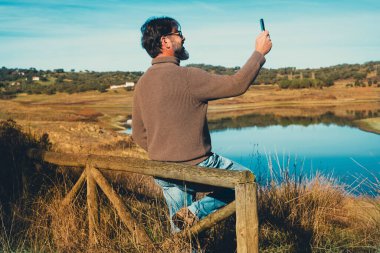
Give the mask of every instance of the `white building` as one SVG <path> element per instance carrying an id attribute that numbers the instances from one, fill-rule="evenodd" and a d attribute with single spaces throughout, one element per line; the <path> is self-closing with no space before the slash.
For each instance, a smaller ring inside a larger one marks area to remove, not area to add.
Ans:
<path id="1" fill-rule="evenodd" d="M 127 88 L 130 87 L 134 87 L 135 83 L 133 82 L 126 82 L 125 84 L 121 85 L 112 85 L 111 84 L 110 89 Z"/>
<path id="2" fill-rule="evenodd" d="M 126 82 L 125 85 L 125 87 L 134 87 L 135 83 L 133 82 Z"/>
<path id="3" fill-rule="evenodd" d="M 34 81 L 39 81 L 40 79 L 41 78 L 37 76 L 33 76 L 32 79 Z"/>

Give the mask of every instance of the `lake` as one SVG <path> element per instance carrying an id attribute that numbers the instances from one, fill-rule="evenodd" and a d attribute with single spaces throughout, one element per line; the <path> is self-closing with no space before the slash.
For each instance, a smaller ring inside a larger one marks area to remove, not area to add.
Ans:
<path id="1" fill-rule="evenodd" d="M 343 184 L 350 185 L 349 189 L 359 186 L 354 192 L 362 191 L 369 192 L 368 182 L 362 180 L 376 181 L 374 175 L 380 180 L 380 135 L 362 131 L 360 129 L 348 126 L 340 126 L 332 124 L 327 125 L 319 123 L 306 126 L 299 125 L 256 127 L 246 127 L 238 129 L 231 128 L 222 130 L 212 131 L 213 151 L 227 157 L 248 167 L 257 175 L 260 181 L 267 180 L 270 176 L 268 167 L 271 161 L 273 171 L 278 174 L 280 168 L 288 168 L 292 172 L 301 173 L 308 178 L 318 172 L 325 176 L 334 178 Z"/>
<path id="2" fill-rule="evenodd" d="M 346 185 L 348 190 L 355 194 L 362 193 L 375 194 L 370 182 L 375 182 L 377 177 L 380 181 L 380 135 L 363 131 L 353 126 L 352 121 L 337 119 L 329 116 L 330 121 L 322 120 L 326 117 L 319 117 L 318 119 L 308 120 L 298 118 L 286 121 L 286 124 L 280 124 L 272 120 L 268 120 L 268 116 L 247 115 L 236 118 L 227 118 L 216 121 L 210 122 L 210 127 L 212 142 L 212 151 L 229 158 L 251 169 L 257 176 L 260 183 L 266 182 L 270 177 L 270 166 L 274 175 L 279 175 L 280 169 L 288 168 L 290 172 L 298 175 L 302 173 L 303 177 L 311 177 L 318 173 L 335 180 L 342 184 Z"/>

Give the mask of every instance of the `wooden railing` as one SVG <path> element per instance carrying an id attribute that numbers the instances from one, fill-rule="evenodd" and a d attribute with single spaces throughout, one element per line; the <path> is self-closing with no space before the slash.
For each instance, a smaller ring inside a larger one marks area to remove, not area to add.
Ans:
<path id="1" fill-rule="evenodd" d="M 103 191 L 116 210 L 121 220 L 136 240 L 136 244 L 142 245 L 153 253 L 171 246 L 170 241 L 166 240 L 158 248 L 152 241 L 145 231 L 133 217 L 126 207 L 121 199 L 103 175 L 101 170 L 106 170 L 122 172 L 129 172 L 169 179 L 173 179 L 217 187 L 231 188 L 235 190 L 235 201 L 211 214 L 197 223 L 192 227 L 173 236 L 185 236 L 194 235 L 212 226 L 236 212 L 236 226 L 237 248 L 238 253 L 258 252 L 258 223 L 257 200 L 257 188 L 254 175 L 248 171 L 231 171 L 193 166 L 181 164 L 160 162 L 126 157 L 58 153 L 52 152 L 43 152 L 34 149 L 28 151 L 28 157 L 35 159 L 39 159 L 49 163 L 64 166 L 81 167 L 85 168 L 78 180 L 70 191 L 65 197 L 62 204 L 67 205 L 73 200 L 83 184 L 87 180 L 87 199 L 89 230 L 89 241 L 91 245 L 97 244 L 96 233 L 98 226 L 98 218 L 99 206 L 96 191 L 96 184 Z"/>

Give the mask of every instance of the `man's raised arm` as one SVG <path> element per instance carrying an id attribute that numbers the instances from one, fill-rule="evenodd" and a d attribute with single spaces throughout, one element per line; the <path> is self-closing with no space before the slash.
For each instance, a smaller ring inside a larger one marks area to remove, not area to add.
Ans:
<path id="1" fill-rule="evenodd" d="M 201 101 L 205 101 L 236 96 L 243 94 L 249 87 L 258 75 L 261 68 L 265 61 L 264 55 L 268 53 L 272 46 L 268 31 L 264 31 L 257 37 L 256 42 L 255 50 L 244 66 L 236 73 L 230 76 L 226 75 L 220 75 L 212 74 L 197 68 L 187 68 L 188 86 L 190 93 L 197 99 Z"/>

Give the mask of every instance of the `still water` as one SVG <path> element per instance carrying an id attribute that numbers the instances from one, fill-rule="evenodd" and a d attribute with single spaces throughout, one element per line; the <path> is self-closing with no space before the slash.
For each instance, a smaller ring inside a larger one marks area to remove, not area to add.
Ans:
<path id="1" fill-rule="evenodd" d="M 294 175 L 306 177 L 312 177 L 317 173 L 321 174 L 326 177 L 331 178 L 346 186 L 348 190 L 356 194 L 364 193 L 373 194 L 378 191 L 379 183 L 371 184 L 380 178 L 380 135 L 363 131 L 354 127 L 348 122 L 329 123 L 293 124 L 280 125 L 250 126 L 241 122 L 255 121 L 252 117 L 239 119 L 232 123 L 227 120 L 228 124 L 218 121 L 216 127 L 211 121 L 211 129 L 212 151 L 229 158 L 251 169 L 256 175 L 260 183 L 264 183 L 274 175 L 279 175 L 280 169 L 287 169 Z M 132 133 L 129 128 L 126 133 Z"/>
<path id="2" fill-rule="evenodd" d="M 283 167 L 299 174 L 302 170 L 304 176 L 313 176 L 318 172 L 324 176 L 331 177 L 357 191 L 370 191 L 368 180 L 373 182 L 380 177 L 380 135 L 361 131 L 360 129 L 348 126 L 340 126 L 332 124 L 314 124 L 306 126 L 299 125 L 255 127 L 246 127 L 238 129 L 230 128 L 211 132 L 213 147 L 213 151 L 227 157 L 248 167 L 262 180 L 266 180 L 270 175 L 268 167 L 272 167 L 275 173 Z"/>

